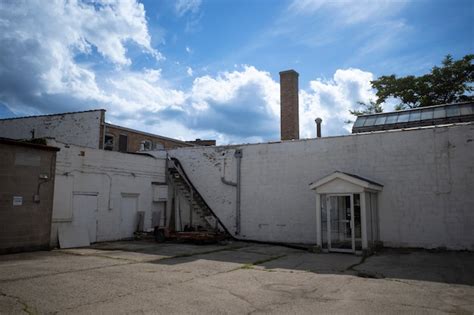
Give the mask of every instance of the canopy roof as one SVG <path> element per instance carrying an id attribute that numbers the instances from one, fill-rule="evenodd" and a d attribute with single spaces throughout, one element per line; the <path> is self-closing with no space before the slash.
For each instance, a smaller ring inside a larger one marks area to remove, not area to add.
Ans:
<path id="1" fill-rule="evenodd" d="M 339 171 L 335 172 L 322 178 L 315 182 L 310 184 L 310 189 L 319 191 L 324 190 L 323 192 L 332 192 L 336 193 L 349 192 L 354 192 L 370 190 L 371 191 L 380 191 L 383 189 L 383 185 L 371 180 L 365 178 L 361 176 Z"/>

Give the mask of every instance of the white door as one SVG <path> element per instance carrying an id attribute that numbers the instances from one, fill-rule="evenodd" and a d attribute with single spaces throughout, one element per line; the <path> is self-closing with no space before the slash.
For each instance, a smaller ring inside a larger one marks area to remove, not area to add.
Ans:
<path id="1" fill-rule="evenodd" d="M 88 231 L 90 244 L 97 241 L 97 221 L 98 201 L 98 197 L 96 193 L 73 193 L 73 225 L 81 228 Z"/>
<path id="2" fill-rule="evenodd" d="M 138 194 L 122 194 L 121 203 L 121 215 L 120 232 L 121 238 L 129 238 L 133 237 L 133 232 L 137 231 L 138 225 Z"/>

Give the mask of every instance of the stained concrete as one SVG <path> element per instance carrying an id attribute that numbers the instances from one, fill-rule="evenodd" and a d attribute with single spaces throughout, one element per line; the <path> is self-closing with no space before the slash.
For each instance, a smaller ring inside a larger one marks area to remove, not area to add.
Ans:
<path id="1" fill-rule="evenodd" d="M 104 243 L 88 248 L 0 256 L 0 313 L 16 314 L 27 313 L 133 313 L 239 313 L 386 313 L 409 312 L 432 313 L 474 313 L 474 269 L 467 267 L 474 265 L 474 252 L 441 252 L 385 250 L 368 258 L 339 254 L 316 254 L 279 246 L 234 242 L 224 245 L 157 244 L 150 241 Z"/>
<path id="2" fill-rule="evenodd" d="M 179 160 L 188 178 L 231 233 L 235 233 L 236 211 L 236 188 L 222 183 L 222 176 L 227 181 L 235 182 L 237 174 L 237 160 L 234 155 L 236 150 L 242 150 L 241 164 L 240 233 L 234 236 L 239 239 L 269 242 L 314 244 L 317 238 L 315 193 L 309 188 L 310 184 L 338 170 L 367 178 L 383 185 L 383 189 L 378 195 L 378 219 L 380 239 L 386 246 L 397 247 L 444 248 L 474 251 L 474 200 L 472 194 L 474 184 L 474 123 L 340 136 L 268 143 L 204 147 L 181 148 L 167 151 L 170 156 Z"/>

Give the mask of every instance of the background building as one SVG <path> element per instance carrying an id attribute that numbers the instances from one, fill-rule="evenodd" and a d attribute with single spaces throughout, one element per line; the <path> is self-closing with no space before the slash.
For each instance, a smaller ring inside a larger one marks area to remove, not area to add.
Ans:
<path id="1" fill-rule="evenodd" d="M 161 150 L 182 147 L 187 147 L 194 146 L 194 144 L 178 140 L 132 129 L 107 123 L 105 123 L 105 130 L 104 149 L 113 151 L 128 152 L 146 151 L 155 150 Z"/>
<path id="2" fill-rule="evenodd" d="M 160 225 L 165 218 L 164 208 L 167 200 L 166 171 L 166 154 L 162 151 L 156 152 L 155 156 L 146 153 L 132 154 L 82 147 L 63 143 L 53 140 L 47 140 L 50 145 L 61 148 L 57 157 L 55 191 L 52 222 L 51 245 L 65 247 L 87 246 L 91 243 L 132 238 L 136 231 L 150 230 L 156 225 Z"/>
<path id="3" fill-rule="evenodd" d="M 105 122 L 105 109 L 94 110 L 46 115 L 0 119 L 0 137 L 17 139 L 53 138 L 58 141 L 65 143 L 92 148 L 124 152 L 132 152 L 194 146 L 194 144 L 179 140 L 136 130 L 111 124 Z"/>

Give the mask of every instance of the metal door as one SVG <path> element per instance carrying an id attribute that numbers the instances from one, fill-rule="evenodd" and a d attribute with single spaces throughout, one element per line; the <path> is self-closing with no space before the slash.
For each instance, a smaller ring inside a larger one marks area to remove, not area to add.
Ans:
<path id="1" fill-rule="evenodd" d="M 137 231 L 138 225 L 138 194 L 122 194 L 121 203 L 121 211 L 120 234 L 120 238 L 132 238 L 135 231 Z"/>
<path id="2" fill-rule="evenodd" d="M 84 192 L 76 193 L 76 191 L 73 195 L 73 225 L 81 228 L 88 231 L 90 244 L 97 241 L 97 222 L 98 202 L 98 198 L 97 193 L 88 193 Z"/>

